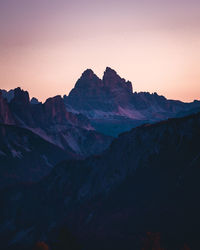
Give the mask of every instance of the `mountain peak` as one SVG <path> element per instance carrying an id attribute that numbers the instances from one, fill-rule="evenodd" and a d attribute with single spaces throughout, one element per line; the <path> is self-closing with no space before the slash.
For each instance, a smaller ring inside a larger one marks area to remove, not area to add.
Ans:
<path id="1" fill-rule="evenodd" d="M 12 89 L 8 91 L 4 90 L 1 90 L 3 98 L 7 100 L 8 104 L 14 97 L 14 90 Z"/>
<path id="2" fill-rule="evenodd" d="M 40 104 L 42 102 L 39 102 L 37 98 L 33 97 L 32 98 L 30 102 L 31 104 L 35 105 L 36 104 Z"/>
<path id="3" fill-rule="evenodd" d="M 29 104 L 30 100 L 29 97 L 29 93 L 26 91 L 25 91 L 19 87 L 17 88 L 15 88 L 14 91 L 14 96 L 11 101 L 11 103 L 23 105 L 25 105 Z"/>
<path id="4" fill-rule="evenodd" d="M 60 95 L 56 95 L 58 96 L 51 97 L 46 100 L 44 104 L 59 105 L 64 105 L 64 103 L 62 97 Z"/>
<path id="5" fill-rule="evenodd" d="M 84 89 L 86 91 L 91 88 L 95 88 L 96 86 L 97 85 L 101 83 L 101 81 L 94 73 L 91 69 L 88 69 L 84 71 L 81 76 L 78 80 L 75 85 L 75 87 L 71 92 L 78 90 L 76 89 L 82 89 L 80 90 Z"/>
<path id="6" fill-rule="evenodd" d="M 106 70 L 104 71 L 103 80 L 105 82 L 113 80 L 117 81 L 121 80 L 121 78 L 117 73 L 116 71 L 109 67 L 106 67 Z"/>
<path id="7" fill-rule="evenodd" d="M 95 75 L 92 69 L 86 69 L 82 74 L 81 78 L 88 79 L 92 79 Z"/>
<path id="8" fill-rule="evenodd" d="M 118 75 L 116 71 L 109 67 L 106 67 L 106 70 L 104 72 L 103 79 L 103 83 L 107 86 L 113 87 L 117 86 L 121 88 L 126 89 L 130 92 L 132 93 L 132 86 L 131 82 L 127 81 L 123 78 L 122 78 Z"/>
<path id="9" fill-rule="evenodd" d="M 115 70 L 109 67 L 106 67 L 106 69 L 104 73 L 105 75 L 105 73 L 110 74 L 115 74 L 116 76 L 117 72 Z"/>
<path id="10" fill-rule="evenodd" d="M 118 75 L 116 71 L 109 67 L 106 67 L 106 71 L 105 69 L 103 77 L 103 82 L 106 84 L 117 83 L 122 81 L 122 79 L 125 83 L 125 80 Z"/>

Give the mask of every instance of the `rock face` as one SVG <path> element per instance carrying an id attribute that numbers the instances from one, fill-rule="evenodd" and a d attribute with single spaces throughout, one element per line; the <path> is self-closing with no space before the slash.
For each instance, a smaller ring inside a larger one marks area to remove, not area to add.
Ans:
<path id="1" fill-rule="evenodd" d="M 0 123 L 5 126 L 10 125 L 15 125 L 16 127 L 10 127 L 2 128 L 1 134 L 0 149 L 3 152 L 0 155 L 0 161 L 3 181 L 1 183 L 0 188 L 18 182 L 33 181 L 37 181 L 47 174 L 58 161 L 71 158 L 83 158 L 93 154 L 99 154 L 109 146 L 112 140 L 112 137 L 103 135 L 95 131 L 88 119 L 81 114 L 74 114 L 68 111 L 61 96 L 57 96 L 47 99 L 45 103 L 31 103 L 28 92 L 18 88 L 12 91 L 12 98 L 8 98 L 10 91 L 3 94 L 0 91 Z M 37 151 L 37 147 L 36 142 L 45 144 L 45 147 L 42 152 Z M 25 143 L 23 149 L 24 136 L 30 142 L 28 147 L 29 153 L 27 153 Z M 36 140 L 31 139 L 35 136 L 39 136 L 40 139 Z M 21 141 L 17 133 L 18 131 L 22 136 Z M 21 132 L 23 131 L 26 135 L 28 129 L 30 133 L 26 136 Z M 13 152 L 18 152 L 14 156 L 9 150 Z M 52 161 L 52 154 L 55 154 Z M 34 140 L 35 145 L 31 145 Z M 13 144 L 12 140 L 16 142 Z M 46 153 L 42 154 L 44 150 Z"/>
<path id="2" fill-rule="evenodd" d="M 44 139 L 63 149 L 70 147 L 74 153 L 85 157 L 91 154 L 98 154 L 104 150 L 110 143 L 112 139 L 111 137 L 102 135 L 98 132 L 96 132 L 86 117 L 81 114 L 74 114 L 68 111 L 61 96 L 57 96 L 50 98 L 48 98 L 44 104 L 40 103 L 35 104 L 31 104 L 28 92 L 18 88 L 13 90 L 14 95 L 8 104 L 6 98 L 0 97 L 2 107 L 0 115 L 3 124 L 15 124 L 18 126 L 26 128 L 39 135 Z M 96 138 L 95 137 L 100 139 L 92 143 L 92 138 Z"/>
<path id="3" fill-rule="evenodd" d="M 77 157 L 71 149 L 70 147 L 63 149 L 45 140 L 39 136 L 27 129 L 18 127 L 14 125 L 5 125 L 1 124 L 0 129 L 0 188 L 15 185 L 18 183 L 27 183 L 29 184 L 37 181 L 48 174 L 57 163 L 63 160 L 69 159 L 73 159 Z"/>
<path id="4" fill-rule="evenodd" d="M 70 124 L 73 126 L 77 126 L 85 129 L 92 130 L 94 130 L 93 129 L 88 120 L 87 119 L 87 118 L 82 117 L 78 115 L 74 115 L 74 114 L 67 111 L 65 105 L 61 96 L 55 96 L 55 97 L 47 99 L 43 106 L 43 114 L 45 117 L 43 121 L 47 124 L 44 125 L 51 124 L 52 122 L 56 124 Z"/>
<path id="5" fill-rule="evenodd" d="M 199 249 L 198 232 L 200 221 L 199 183 L 200 167 L 200 113 L 198 113 L 200 102 L 187 103 L 169 100 L 162 96 L 145 92 L 133 93 L 131 83 L 126 81 L 110 68 L 107 67 L 102 80 L 97 77 L 92 70 L 86 70 L 82 75 L 69 95 L 64 98 L 57 96 L 47 99 L 45 103 L 34 102 L 30 101 L 28 92 L 18 88 L 8 92 L 4 91 L 0 92 L 0 204 L 0 236 L 1 248 L 13 250 L 31 249 L 35 246 L 44 246 L 54 250 L 67 249 L 72 242 L 76 245 L 75 249 L 80 249 L 68 232 L 68 228 L 82 245 L 82 249 L 111 250 L 152 248 L 163 249 L 182 249 L 185 243 L 193 249 Z M 143 125 L 121 134 L 114 141 L 112 137 L 103 135 L 96 130 L 116 135 L 139 124 Z M 197 113 L 186 117 L 159 121 L 174 116 L 181 116 L 191 113 Z M 174 245 L 173 238 L 176 245 L 169 246 L 170 240 Z M 160 239 L 165 231 L 164 241 Z"/>
<path id="6" fill-rule="evenodd" d="M 30 104 L 39 104 L 40 103 L 37 98 L 33 97 L 30 102 L 32 103 Z"/>
<path id="7" fill-rule="evenodd" d="M 104 73 L 103 80 L 99 79 L 93 72 L 93 71 L 89 69 L 84 72 L 81 77 L 77 82 L 67 98 L 67 104 L 71 106 L 73 110 L 74 109 L 81 112 L 88 111 L 93 111 L 97 110 L 105 112 L 118 111 L 118 106 L 128 104 L 129 100 L 129 97 L 132 93 L 132 87 L 131 83 L 126 81 L 118 76 L 116 72 L 110 68 L 107 67 Z"/>
<path id="8" fill-rule="evenodd" d="M 102 81 L 89 69 L 85 71 L 75 85 L 74 89 L 69 94 L 69 96 L 64 98 L 67 108 L 74 113 L 81 113 L 89 118 L 92 124 L 98 131 L 111 135 L 116 136 L 121 133 L 146 122 L 154 122 L 171 117 L 175 117 L 177 113 L 188 111 L 195 108 L 200 107 L 200 102 L 187 103 L 183 103 L 179 101 L 168 100 L 164 97 L 160 96 L 156 93 L 151 94 L 146 92 L 133 93 L 131 82 L 127 81 L 119 76 L 113 69 L 107 67 L 104 73 Z"/>
<path id="9" fill-rule="evenodd" d="M 104 85 L 111 89 L 111 91 L 115 89 L 120 89 L 125 92 L 132 93 L 132 83 L 128 81 L 126 83 L 125 79 L 121 78 L 117 73 L 116 71 L 108 67 L 107 67 L 104 73 L 103 80 Z"/>
<path id="10" fill-rule="evenodd" d="M 6 98 L 6 100 L 8 103 L 13 99 L 14 95 L 14 90 L 7 91 L 5 90 L 1 90 L 2 95 L 5 100 Z"/>
<path id="11" fill-rule="evenodd" d="M 13 116 L 11 112 L 7 102 L 3 97 L 1 90 L 0 92 L 0 123 L 11 124 L 15 124 L 15 121 Z"/>
<path id="12" fill-rule="evenodd" d="M 197 249 L 198 230 L 200 223 L 200 218 L 199 214 L 200 204 L 197 198 L 200 187 L 199 181 L 200 169 L 200 113 L 183 118 L 173 119 L 152 125 L 148 124 L 121 135 L 112 144 L 107 151 L 100 156 L 94 156 L 82 161 L 73 160 L 61 163 L 39 184 L 24 191 L 20 189 L 12 190 L 1 198 L 9 209 L 6 214 L 1 220 L 3 224 L 2 229 L 9 222 L 10 230 L 6 228 L 7 238 L 2 241 L 3 245 L 10 244 L 14 246 L 23 246 L 28 243 L 34 245 L 34 240 L 41 241 L 44 237 L 50 247 L 56 239 L 56 232 L 60 227 L 67 226 L 79 240 L 85 249 L 123 249 L 142 249 L 141 238 L 145 236 L 142 232 L 163 232 L 165 240 L 170 238 L 173 246 L 165 245 L 166 249 L 182 249 L 184 243 L 190 243 L 191 249 Z M 15 237 L 21 232 L 30 232 L 19 238 Z M 17 207 L 21 211 L 20 215 L 12 210 Z M 26 221 L 27 226 L 19 222 Z M 5 213 L 1 209 L 0 216 Z"/>
<path id="13" fill-rule="evenodd" d="M 11 101 L 12 104 L 20 105 L 25 106 L 23 105 L 28 105 L 30 101 L 29 97 L 29 93 L 26 91 L 25 91 L 18 87 L 19 88 L 14 89 L 14 95 Z"/>

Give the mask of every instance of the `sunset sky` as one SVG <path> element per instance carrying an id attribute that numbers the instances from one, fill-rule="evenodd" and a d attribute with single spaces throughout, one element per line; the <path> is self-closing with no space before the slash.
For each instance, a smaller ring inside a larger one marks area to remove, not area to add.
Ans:
<path id="1" fill-rule="evenodd" d="M 19 86 L 29 91 L 31 96 L 35 96 L 44 101 L 47 97 L 66 94 L 71 90 L 83 71 L 88 68 L 92 68 L 97 75 L 101 78 L 106 66 L 113 68 L 123 77 L 132 82 L 134 91 L 145 91 L 156 92 L 171 99 L 179 99 L 185 101 L 191 101 L 195 99 L 200 99 L 200 0 L 83 0 L 0 0 L 0 89 L 10 89 Z"/>

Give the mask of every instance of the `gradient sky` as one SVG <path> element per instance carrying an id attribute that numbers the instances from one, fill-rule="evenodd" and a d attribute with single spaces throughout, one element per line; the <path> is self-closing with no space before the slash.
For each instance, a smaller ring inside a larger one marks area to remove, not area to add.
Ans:
<path id="1" fill-rule="evenodd" d="M 92 68 L 97 75 L 101 78 L 106 66 L 112 67 L 123 77 L 132 82 L 134 91 L 149 91 L 164 95 L 168 98 L 189 101 L 200 98 L 200 0 L 194 0 L 83 0 L 0 0 L 0 88 L 9 89 L 19 86 L 29 91 L 31 96 L 37 96 L 41 101 L 50 96 L 68 94 L 83 71 L 88 68 Z"/>

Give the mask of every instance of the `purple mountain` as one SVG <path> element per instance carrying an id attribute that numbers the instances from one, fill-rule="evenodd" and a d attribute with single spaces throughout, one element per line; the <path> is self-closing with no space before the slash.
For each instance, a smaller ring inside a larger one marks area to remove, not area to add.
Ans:
<path id="1" fill-rule="evenodd" d="M 121 132 L 128 130 L 140 124 L 148 122 L 154 122 L 171 117 L 175 117 L 180 112 L 184 112 L 200 106 L 200 102 L 197 101 L 192 103 L 185 103 L 178 101 L 168 100 L 164 97 L 160 96 L 156 93 L 151 94 L 147 92 L 133 92 L 131 82 L 127 81 L 119 76 L 113 69 L 107 67 L 104 73 L 102 80 L 95 75 L 91 69 L 85 71 L 75 85 L 75 86 L 69 94 L 69 96 L 65 96 L 64 98 L 67 109 L 74 113 L 80 113 L 86 116 L 90 120 L 92 125 L 98 130 L 106 134 L 117 135 Z"/>
<path id="2" fill-rule="evenodd" d="M 13 96 L 9 99 L 9 103 L 1 94 L 0 101 L 2 108 L 0 114 L 0 116 L 2 123 L 15 125 L 26 128 L 39 135 L 44 139 L 58 146 L 63 149 L 70 147 L 73 152 L 82 156 L 87 156 L 94 153 L 98 154 L 108 146 L 112 138 L 101 134 L 95 131 L 87 117 L 86 117 L 81 114 L 74 114 L 68 111 L 61 96 L 56 96 L 48 99 L 43 103 L 32 104 L 30 101 L 28 92 L 16 87 L 13 91 Z M 93 139 L 98 137 L 98 140 Z"/>
<path id="3" fill-rule="evenodd" d="M 30 102 L 29 93 L 18 88 L 8 92 L 4 91 L 0 92 L 0 121 L 1 125 L 0 130 L 0 163 L 1 183 L 0 187 L 11 185 L 16 183 L 37 181 L 50 172 L 53 166 L 64 159 L 83 158 L 93 154 L 99 154 L 109 146 L 113 137 L 103 135 L 95 130 L 88 119 L 81 114 L 74 114 L 68 111 L 61 96 L 57 96 L 47 99 L 45 103 Z"/>
<path id="4" fill-rule="evenodd" d="M 166 249 L 183 249 L 184 242 L 199 246 L 198 240 L 200 220 L 199 212 L 200 204 L 198 197 L 200 186 L 199 180 L 200 170 L 200 113 L 182 118 L 171 119 L 154 124 L 143 125 L 128 132 L 121 134 L 101 156 L 92 156 L 84 160 L 72 160 L 64 161 L 56 166 L 48 176 L 39 183 L 28 188 L 18 187 L 6 193 L 1 194 L 2 204 L 7 203 L 6 213 L 1 205 L 0 210 L 0 216 L 2 223 L 0 235 L 2 247 L 6 247 L 12 245 L 13 249 L 30 249 L 35 242 L 44 239 L 47 244 L 53 248 L 57 242 L 61 241 L 59 234 L 64 227 L 69 229 L 82 245 L 82 249 L 115 250 L 128 249 L 142 249 L 142 239 L 145 232 L 162 232 L 167 240 Z M 62 248 L 54 249 L 67 249 L 71 241 L 67 236 L 66 230 Z M 172 246 L 168 247 L 171 240 Z M 190 249 L 198 249 L 197 246 Z"/>
<path id="5" fill-rule="evenodd" d="M 45 103 L 40 103 L 36 100 L 30 100 L 28 92 L 18 88 L 14 90 L 0 92 L 0 189 L 0 202 L 4 205 L 0 207 L 0 236 L 2 249 L 33 249 L 34 245 L 43 241 L 48 244 L 51 249 L 101 249 L 117 250 L 142 249 L 143 232 L 163 232 L 168 242 L 162 248 L 171 249 L 182 249 L 185 242 L 198 246 L 198 231 L 200 223 L 199 209 L 200 205 L 198 198 L 200 187 L 199 181 L 200 169 L 200 113 L 198 113 L 200 102 L 186 103 L 170 100 L 155 93 L 133 92 L 131 83 L 123 79 L 112 68 L 107 68 L 101 80 L 90 69 L 84 72 L 69 95 L 64 97 L 58 96 L 47 99 Z M 143 125 L 121 134 L 115 139 L 100 133 L 116 135 L 139 124 Z M 81 248 L 71 245 L 73 241 L 68 228 L 81 244 Z M 168 244 L 173 239 L 177 240 L 172 248 Z M 173 118 L 185 114 L 190 115 L 182 118 Z"/>

